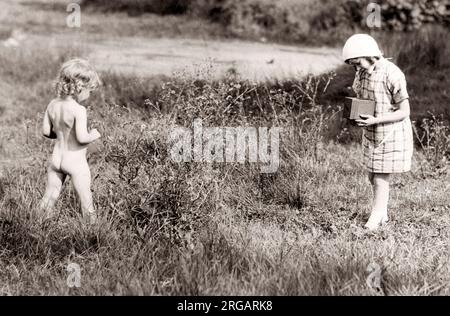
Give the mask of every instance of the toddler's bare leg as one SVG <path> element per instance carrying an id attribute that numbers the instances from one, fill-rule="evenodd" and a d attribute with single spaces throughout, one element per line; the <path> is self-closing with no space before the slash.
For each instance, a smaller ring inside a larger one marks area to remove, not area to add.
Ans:
<path id="1" fill-rule="evenodd" d="M 90 171 L 88 166 L 82 168 L 78 172 L 71 175 L 72 177 L 73 184 L 81 203 L 82 212 L 83 216 L 88 218 L 90 223 L 93 224 L 95 223 L 97 219 L 95 210 L 93 204 L 91 189 L 90 190 L 91 182 L 91 176 Z"/>
<path id="2" fill-rule="evenodd" d="M 41 210 L 47 213 L 45 217 L 52 217 L 52 210 L 61 192 L 63 183 L 64 183 L 66 176 L 65 174 L 57 171 L 51 167 L 48 168 L 47 185 L 46 190 L 44 195 L 39 206 Z"/>
<path id="3" fill-rule="evenodd" d="M 377 173 L 373 175 L 373 190 L 374 194 L 373 201 L 373 205 L 371 215 L 365 227 L 371 229 L 377 229 L 378 225 L 388 220 L 387 213 L 387 209 L 389 197 L 389 174 L 383 174 Z"/>

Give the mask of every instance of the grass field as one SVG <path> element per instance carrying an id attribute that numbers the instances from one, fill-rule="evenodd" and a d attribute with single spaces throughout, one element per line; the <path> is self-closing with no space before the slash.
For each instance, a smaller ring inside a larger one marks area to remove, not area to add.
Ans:
<path id="1" fill-rule="evenodd" d="M 450 133 L 445 121 L 422 121 L 423 148 L 418 144 L 414 157 L 412 172 L 392 177 L 390 201 L 391 223 L 374 234 L 361 229 L 370 211 L 370 186 L 361 163 L 361 148 L 357 140 L 360 131 L 344 124 L 339 118 L 339 91 L 351 75 L 340 71 L 322 95 L 327 79 L 254 85 L 231 78 L 218 82 L 196 81 L 179 78 L 159 78 L 145 79 L 102 72 L 103 87 L 87 102 L 90 127 L 97 127 L 104 137 L 90 147 L 89 158 L 92 172 L 94 199 L 102 221 L 98 227 L 85 227 L 79 217 L 79 205 L 71 185 L 67 183 L 57 206 L 58 218 L 39 225 L 35 212 L 45 186 L 45 165 L 53 144 L 39 135 L 42 113 L 53 94 L 51 83 L 61 63 L 70 56 L 88 54 L 73 45 L 51 51 L 43 44 L 32 49 L 18 52 L 0 48 L 0 98 L 0 158 L 3 167 L 0 171 L 0 295 L 426 295 L 450 295 L 449 225 L 450 221 L 450 176 L 447 171 Z M 276 126 L 284 128 L 280 138 L 280 167 L 275 174 L 261 174 L 259 165 L 248 163 L 175 163 L 170 159 L 168 135 L 175 124 L 190 127 L 195 117 L 201 117 L 207 126 Z M 436 108 L 448 105 L 448 67 L 443 63 L 407 71 L 414 114 L 426 101 Z M 81 286 L 73 289 L 67 286 L 69 262 L 81 266 Z M 369 285 L 374 267 L 380 267 L 380 287 Z"/>

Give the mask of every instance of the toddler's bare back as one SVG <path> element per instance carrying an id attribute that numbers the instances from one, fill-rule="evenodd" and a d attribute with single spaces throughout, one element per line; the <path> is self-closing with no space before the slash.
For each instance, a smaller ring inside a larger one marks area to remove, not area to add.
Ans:
<path id="1" fill-rule="evenodd" d="M 56 141 L 51 159 L 51 167 L 56 170 L 68 174 L 82 172 L 87 168 L 86 153 L 88 144 L 100 136 L 95 129 L 90 133 L 87 132 L 87 124 L 86 109 L 74 100 L 55 99 L 48 105 L 46 113 L 51 124 L 52 130 L 56 137 Z"/>

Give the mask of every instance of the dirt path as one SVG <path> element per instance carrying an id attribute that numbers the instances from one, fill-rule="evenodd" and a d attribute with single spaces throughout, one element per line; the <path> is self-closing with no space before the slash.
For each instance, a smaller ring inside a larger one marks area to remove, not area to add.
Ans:
<path id="1" fill-rule="evenodd" d="M 80 45 L 97 68 L 141 76 L 165 75 L 170 77 L 175 73 L 183 76 L 210 77 L 217 78 L 228 72 L 236 73 L 243 79 L 262 81 L 273 79 L 281 80 L 301 77 L 308 73 L 317 74 L 334 69 L 338 65 L 342 64 L 339 50 L 332 48 L 307 48 L 299 46 L 283 45 L 269 43 L 233 40 L 216 40 L 196 38 L 167 38 L 151 37 L 158 33 L 151 29 L 146 37 L 141 31 L 141 37 L 131 36 L 115 36 L 116 32 L 105 29 L 102 23 L 111 23 L 111 27 L 119 25 L 132 29 L 139 22 L 135 19 L 130 19 L 129 26 L 121 15 L 112 16 L 96 13 L 83 13 L 83 29 L 69 28 L 65 24 L 67 16 L 66 7 L 68 2 L 64 0 L 1 0 L 4 2 L 0 11 L 0 49 L 18 45 L 17 49 L 27 50 L 37 45 L 44 46 L 50 50 L 55 46 L 66 46 L 72 43 Z M 24 27 L 32 31 L 28 33 L 19 31 Z M 13 36 L 8 39 L 5 30 L 9 30 Z M 150 14 L 146 19 L 152 19 Z"/>
<path id="2" fill-rule="evenodd" d="M 279 80 L 303 76 L 309 73 L 318 74 L 333 69 L 341 63 L 338 50 L 327 48 L 303 48 L 292 46 L 252 42 L 234 41 L 227 42 L 192 39 L 144 39 L 132 38 L 119 41 L 105 41 L 91 46 L 92 50 L 90 57 L 100 69 L 129 73 L 133 73 L 143 76 L 149 76 L 161 74 L 171 76 L 174 72 L 186 76 L 210 76 L 217 78 L 228 72 L 235 72 L 244 79 L 263 81 L 274 78 Z"/>
<path id="3" fill-rule="evenodd" d="M 159 75 L 174 76 L 193 76 L 205 78 L 219 78 L 228 72 L 236 73 L 243 79 L 259 81 L 288 79 L 301 77 L 309 73 L 318 74 L 332 70 L 342 63 L 339 50 L 331 48 L 305 48 L 294 46 L 242 41 L 219 41 L 194 39 L 144 38 L 132 37 L 116 39 L 76 38 L 64 34 L 48 38 L 36 35 L 27 38 L 27 42 L 47 42 L 49 46 L 61 46 L 69 42 L 76 42 L 88 53 L 88 57 L 99 70 L 108 70 L 120 73 L 133 74 L 145 77 Z"/>

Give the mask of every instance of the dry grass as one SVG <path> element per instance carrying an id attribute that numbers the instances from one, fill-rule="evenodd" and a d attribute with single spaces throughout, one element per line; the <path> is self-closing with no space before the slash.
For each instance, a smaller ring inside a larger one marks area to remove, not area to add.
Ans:
<path id="1" fill-rule="evenodd" d="M 375 234 L 360 229 L 369 212 L 370 187 L 360 162 L 360 147 L 324 141 L 328 126 L 333 126 L 332 112 L 323 111 L 294 90 L 289 91 L 289 84 L 269 87 L 259 86 L 257 90 L 264 106 L 259 111 L 249 112 L 248 95 L 257 100 L 254 94 L 242 94 L 248 83 L 227 81 L 217 83 L 173 80 L 162 89 L 149 90 L 151 83 L 109 74 L 102 74 L 105 86 L 89 103 L 90 123 L 101 129 L 103 140 L 92 146 L 89 157 L 93 175 L 93 191 L 102 222 L 99 227 L 89 228 L 82 225 L 79 216 L 79 206 L 71 186 L 67 184 L 57 207 L 60 217 L 44 225 L 37 224 L 33 212 L 41 197 L 45 183 L 45 160 L 51 149 L 51 143 L 41 138 L 38 132 L 41 120 L 39 115 L 52 95 L 50 83 L 61 61 L 78 52 L 71 48 L 45 55 L 36 50 L 16 55 L 3 50 L 0 54 L 1 74 L 9 88 L 4 96 L 6 110 L 1 117 L 2 159 L 8 157 L 15 162 L 3 169 L 0 181 L 0 292 L 4 294 L 205 295 L 449 295 L 449 198 L 448 173 L 436 171 L 420 152 L 416 152 L 413 172 L 395 177 L 392 182 L 391 205 L 392 223 Z M 189 126 L 195 116 L 203 117 L 210 125 L 278 125 L 284 128 L 280 150 L 282 161 L 277 174 L 261 175 L 257 166 L 250 164 L 175 164 L 167 156 L 169 126 L 174 123 Z M 82 267 L 81 288 L 69 288 L 66 283 L 68 262 L 75 262 Z M 382 269 L 381 289 L 367 286 L 368 265 L 376 262 Z M 231 105 L 224 102 L 230 93 L 236 101 Z M 297 81 L 306 92 L 311 87 Z M 323 129 L 310 129 L 320 122 Z M 292 104 L 304 106 L 299 112 Z M 314 125 L 305 125 L 307 116 Z M 143 105 L 146 92 L 150 99 Z M 18 156 L 31 158 L 17 161 Z"/>
<path id="2" fill-rule="evenodd" d="M 103 12 L 95 10 L 88 6 L 81 4 L 81 28 L 69 28 L 66 24 L 67 18 L 71 12 L 67 12 L 68 4 L 74 2 L 63 0 L 34 0 L 26 1 L 4 0 L 1 16 L 0 37 L 8 36 L 12 29 L 22 29 L 28 33 L 47 35 L 58 34 L 70 34 L 92 39 L 117 39 L 121 37 L 134 36 L 153 38 L 160 38 L 164 37 L 173 38 L 187 37 L 196 38 L 222 38 L 226 35 L 222 27 L 204 19 L 198 18 L 194 19 L 186 15 L 175 15 L 164 16 L 154 13 L 148 13 L 136 16 L 131 16 L 126 13 Z"/>
<path id="3" fill-rule="evenodd" d="M 442 140 L 450 135 L 442 121 L 428 123 L 433 141 L 414 155 L 413 172 L 393 177 L 390 209 L 392 222 L 376 233 L 367 233 L 360 228 L 368 216 L 371 193 L 361 162 L 361 147 L 350 140 L 360 135 L 356 129 L 339 134 L 347 145 L 334 141 L 342 126 L 337 111 L 344 86 L 334 85 L 312 102 L 301 90 L 310 95 L 317 86 L 320 93 L 325 82 L 313 77 L 310 83 L 297 81 L 254 86 L 233 79 L 217 82 L 156 78 L 147 80 L 108 73 L 101 74 L 105 86 L 88 102 L 90 124 L 100 129 L 104 138 L 90 147 L 89 158 L 92 172 L 95 203 L 102 219 L 98 227 L 84 227 L 79 217 L 79 206 L 71 185 L 67 183 L 57 206 L 58 218 L 43 225 L 37 223 L 34 212 L 45 187 L 45 164 L 51 150 L 51 142 L 40 136 L 41 115 L 47 103 L 53 96 L 51 82 L 61 62 L 75 55 L 82 56 L 89 53 L 69 44 L 63 50 L 43 46 L 20 52 L 0 48 L 0 96 L 2 100 L 0 118 L 0 293 L 7 295 L 359 295 L 450 295 L 449 229 L 450 181 L 447 170 L 448 144 Z M 281 164 L 278 173 L 263 175 L 254 164 L 176 164 L 169 160 L 167 135 L 173 123 L 189 126 L 197 115 L 213 126 L 283 126 L 280 146 Z M 423 76 L 446 71 L 431 66 L 409 74 L 412 97 L 421 100 L 437 96 L 435 105 L 447 106 L 448 79 L 444 76 L 423 82 Z M 44 25 L 42 32 L 58 29 L 60 15 L 45 10 L 36 16 Z M 67 287 L 67 266 L 71 262 L 81 265 L 81 288 Z M 374 262 L 382 268 L 380 289 L 367 286 L 368 268 Z M 96 12 L 85 22 L 102 35 L 106 27 L 95 23 Z M 119 34 L 119 29 L 129 21 L 127 16 L 114 15 L 118 20 L 118 29 L 109 30 L 107 34 Z M 18 12 L 18 22 L 29 25 L 31 17 Z M 337 83 L 345 83 L 339 70 Z M 332 108 L 319 107 L 328 100 Z M 132 23 L 124 33 L 134 30 Z M 441 150 L 433 157 L 438 144 Z M 228 95 L 234 102 L 226 102 Z"/>

